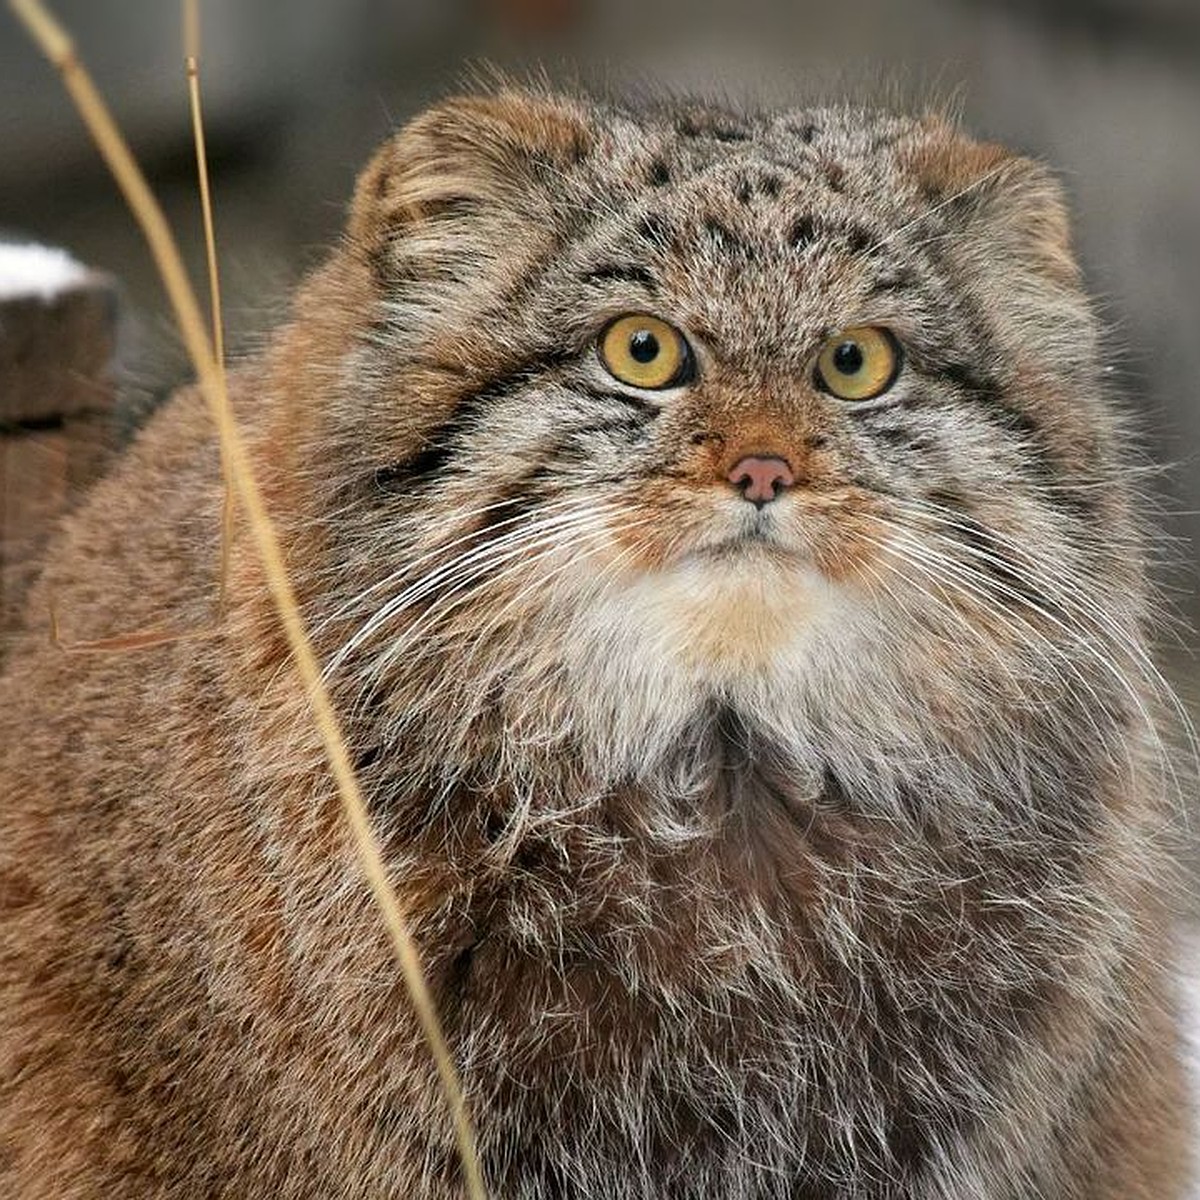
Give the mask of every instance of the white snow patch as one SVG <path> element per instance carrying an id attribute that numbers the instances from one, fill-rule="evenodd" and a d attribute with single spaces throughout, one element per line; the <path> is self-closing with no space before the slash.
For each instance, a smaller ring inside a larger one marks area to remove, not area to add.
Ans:
<path id="1" fill-rule="evenodd" d="M 61 293 L 77 286 L 87 278 L 88 270 L 63 250 L 30 243 L 22 244 L 0 242 L 0 301 L 35 296 L 48 303 Z"/>

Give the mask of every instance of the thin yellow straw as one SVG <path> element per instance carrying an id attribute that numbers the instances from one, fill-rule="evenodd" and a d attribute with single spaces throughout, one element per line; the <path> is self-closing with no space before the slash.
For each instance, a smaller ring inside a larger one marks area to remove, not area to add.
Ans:
<path id="1" fill-rule="evenodd" d="M 200 90 L 200 24 L 198 0 L 183 0 L 184 52 L 204 230 L 210 298 L 212 335 L 216 364 L 224 377 L 225 371 L 225 353 L 220 284 Z M 234 492 L 227 461 L 222 459 L 224 483 L 221 523 L 221 544 L 219 570 L 218 612 L 221 616 L 226 611 L 235 513 Z"/>
<path id="2" fill-rule="evenodd" d="M 143 231 L 156 262 L 203 393 L 211 411 L 231 475 L 312 710 L 353 835 L 364 874 L 383 913 L 420 1024 L 429 1045 L 452 1114 L 458 1147 L 464 1168 L 467 1194 L 473 1200 L 487 1199 L 463 1092 L 421 966 L 419 954 L 390 884 L 332 704 L 322 684 L 317 663 L 302 620 L 273 524 L 267 513 L 209 341 L 196 297 L 187 279 L 180 255 L 164 216 L 96 88 L 77 57 L 71 39 L 38 0 L 8 0 L 10 6 L 57 70 Z"/>

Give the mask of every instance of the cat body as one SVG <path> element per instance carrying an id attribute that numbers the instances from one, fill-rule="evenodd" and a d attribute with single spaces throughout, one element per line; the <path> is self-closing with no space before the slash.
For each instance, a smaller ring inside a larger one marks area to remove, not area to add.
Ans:
<path id="1" fill-rule="evenodd" d="M 305 612 L 464 1084 L 495 1197 L 849 1200 L 1164 1200 L 1185 1194 L 1188 1121 L 1169 986 L 1158 844 L 1166 790 L 1144 630 L 1148 603 L 1130 495 L 1127 436 L 1102 384 L 1100 332 L 1080 288 L 1058 188 L 1042 169 L 947 125 L 844 108 L 750 114 L 685 103 L 638 108 L 511 90 L 441 104 L 389 141 L 361 178 L 344 241 L 297 295 L 292 319 L 231 384 Z M 4 795 L 0 832 L 0 1182 L 18 1196 L 459 1197 L 463 1187 L 444 1101 L 351 841 L 252 549 L 236 536 L 227 612 L 212 625 L 221 482 L 213 434 L 194 392 L 171 401 L 61 533 L 0 683 Z M 596 347 L 625 314 L 649 313 L 679 334 L 680 370 L 663 386 L 631 386 Z M 895 361 L 883 390 L 863 401 L 838 398 L 813 360 L 846 329 L 876 329 Z M 52 600 L 69 639 L 170 624 L 208 634 L 130 654 L 63 654 L 38 627 Z"/>

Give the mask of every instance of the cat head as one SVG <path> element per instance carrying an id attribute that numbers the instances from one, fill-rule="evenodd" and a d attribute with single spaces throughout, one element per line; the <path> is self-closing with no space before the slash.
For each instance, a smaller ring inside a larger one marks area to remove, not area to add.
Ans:
<path id="1" fill-rule="evenodd" d="M 1013 727 L 1034 712 L 1067 728 L 1124 705 L 1127 653 L 1136 648 L 1140 577 L 1124 484 L 1122 430 L 1105 394 L 1099 330 L 1079 284 L 1060 187 L 1041 165 L 968 138 L 941 117 L 907 118 L 847 107 L 755 112 L 676 102 L 632 108 L 522 90 L 448 101 L 417 118 L 382 148 L 359 181 L 340 261 L 358 282 L 352 329 L 325 372 L 306 460 L 328 557 L 313 621 L 331 637 L 324 651 L 355 712 L 368 705 L 445 735 L 441 753 L 464 755 L 482 725 L 501 729 L 504 749 L 577 742 L 597 771 L 635 772 L 658 760 L 707 714 L 729 708 L 782 743 L 889 751 L 897 763 L 927 756 L 930 732 L 1006 756 Z"/>

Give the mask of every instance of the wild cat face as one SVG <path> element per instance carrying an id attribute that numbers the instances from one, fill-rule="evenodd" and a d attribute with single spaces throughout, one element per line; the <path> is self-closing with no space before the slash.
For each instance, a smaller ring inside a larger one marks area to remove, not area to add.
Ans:
<path id="1" fill-rule="evenodd" d="M 729 706 L 788 739 L 802 722 L 851 718 L 885 730 L 934 719 L 967 725 L 1004 696 L 1053 705 L 1086 692 L 1106 705 L 1126 680 L 1106 662 L 1134 638 L 1136 577 L 1116 451 L 1117 427 L 1102 398 L 1096 329 L 1079 291 L 1057 188 L 1037 166 L 962 137 L 946 125 L 844 109 L 719 115 L 678 105 L 639 112 L 506 92 L 495 98 L 453 102 L 419 119 L 383 150 L 360 184 L 349 239 L 376 281 L 374 319 L 345 365 L 329 418 L 356 475 L 336 492 L 356 497 L 333 596 L 345 629 L 332 659 L 363 694 L 422 695 L 422 711 L 503 715 L 511 732 L 534 740 L 585 729 L 625 760 L 714 707 Z"/>

